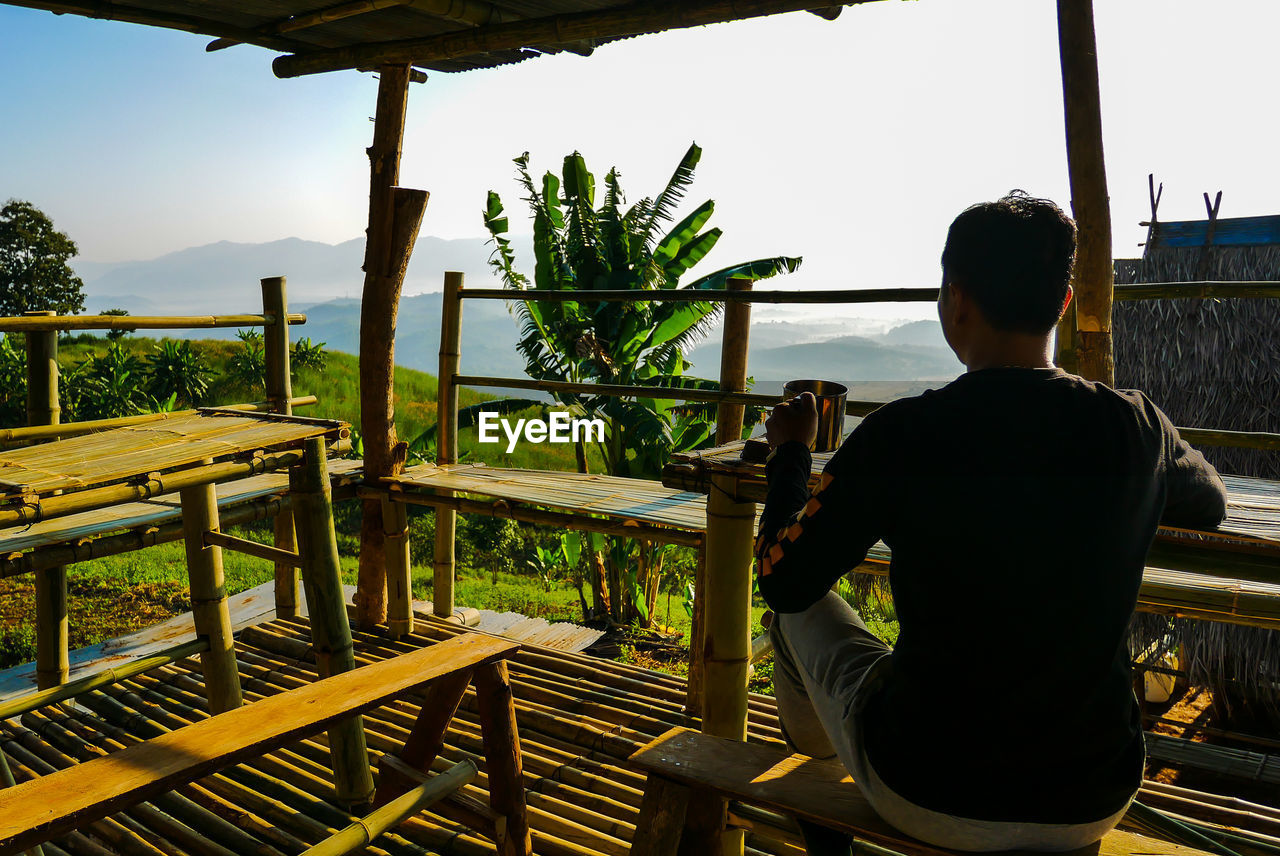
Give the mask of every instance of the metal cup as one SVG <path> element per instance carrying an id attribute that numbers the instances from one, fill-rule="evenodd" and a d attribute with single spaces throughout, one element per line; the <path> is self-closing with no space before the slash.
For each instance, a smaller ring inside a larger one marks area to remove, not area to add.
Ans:
<path id="1" fill-rule="evenodd" d="M 818 414 L 818 426 L 816 438 L 810 449 L 816 452 L 828 452 L 836 450 L 841 444 L 848 390 L 844 385 L 831 381 L 810 379 L 789 381 L 784 386 L 783 391 L 784 399 L 791 399 L 805 392 L 810 392 L 815 396 Z"/>

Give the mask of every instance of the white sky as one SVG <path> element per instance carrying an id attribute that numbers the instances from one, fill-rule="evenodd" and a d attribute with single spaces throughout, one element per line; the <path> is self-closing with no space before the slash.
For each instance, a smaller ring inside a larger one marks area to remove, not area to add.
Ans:
<path id="1" fill-rule="evenodd" d="M 804 268 L 776 287 L 837 288 L 934 284 L 945 226 L 962 207 L 1018 187 L 1069 206 L 1053 0 L 887 0 L 847 9 L 835 23 L 802 13 L 634 39 L 601 47 L 590 59 L 567 55 L 461 75 L 436 74 L 411 92 L 401 183 L 432 192 L 423 234 L 456 237 L 484 235 L 480 214 L 487 189 L 501 191 L 517 228 L 525 227 L 510 159 L 528 149 L 539 172 L 579 149 L 599 177 L 617 164 L 631 200 L 657 192 L 692 139 L 705 149 L 687 204 L 714 197 L 725 237 L 700 271 L 768 254 L 804 255 Z M 26 198 L 46 211 L 93 262 L 138 259 L 221 240 L 259 242 L 292 236 L 335 243 L 361 235 L 366 217 L 367 159 L 376 84 L 370 75 L 346 72 L 281 82 L 270 75 L 271 52 L 243 46 L 211 55 L 202 50 L 206 37 L 0 6 L 0 198 Z M 1223 217 L 1280 211 L 1276 87 L 1280 3 L 1257 0 L 1095 0 L 1106 148 L 1117 256 L 1137 255 L 1148 211 L 1146 174 L 1166 182 L 1161 219 L 1203 218 L 1202 191 L 1224 190 Z"/>

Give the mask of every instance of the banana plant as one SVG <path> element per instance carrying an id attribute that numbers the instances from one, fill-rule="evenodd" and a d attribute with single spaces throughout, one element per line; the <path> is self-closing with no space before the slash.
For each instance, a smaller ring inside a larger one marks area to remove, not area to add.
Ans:
<path id="1" fill-rule="evenodd" d="M 529 170 L 529 152 L 513 160 L 532 216 L 534 263 L 532 276 L 519 270 L 509 236 L 510 220 L 499 193 L 489 191 L 483 217 L 494 248 L 489 262 L 505 287 L 514 291 L 574 291 L 574 299 L 551 302 L 511 301 L 522 331 L 518 346 L 529 376 L 538 380 L 718 389 L 718 382 L 690 376 L 685 352 L 704 335 L 722 309 L 721 302 L 621 301 L 591 300 L 592 290 L 709 291 L 725 288 L 729 278 L 760 280 L 798 269 L 801 258 L 778 256 L 735 264 L 694 279 L 687 277 L 717 244 L 723 232 L 708 225 L 716 206 L 708 199 L 676 222 L 677 212 L 692 181 L 703 150 L 691 144 L 660 193 L 627 206 L 616 166 L 605 175 L 598 195 L 596 178 L 577 151 L 565 157 L 559 175 L 549 171 L 537 182 Z M 635 400 L 588 394 L 551 393 L 558 403 L 605 422 L 607 432 L 598 449 L 608 474 L 654 479 L 671 453 L 707 446 L 713 438 L 714 408 L 689 406 L 657 396 Z M 631 546 L 603 551 L 609 565 L 609 601 L 614 621 L 633 616 L 647 626 L 652 612 L 648 574 L 661 572 L 662 556 L 651 547 Z M 585 468 L 586 455 L 578 449 L 579 468 Z"/>

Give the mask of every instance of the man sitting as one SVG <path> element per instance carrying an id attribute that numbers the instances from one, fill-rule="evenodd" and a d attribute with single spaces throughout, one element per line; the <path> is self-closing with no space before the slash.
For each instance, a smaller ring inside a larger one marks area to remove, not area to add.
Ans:
<path id="1" fill-rule="evenodd" d="M 864 419 L 833 456 L 812 496 L 807 487 L 816 422 L 815 400 L 807 393 L 776 408 L 768 421 L 768 491 L 756 551 L 760 593 L 774 611 L 775 685 L 783 732 L 795 752 L 841 760 L 882 818 L 903 832 L 934 845 L 964 850 L 1067 850 L 1092 844 L 1117 824 L 1139 788 L 1145 758 L 1140 716 L 1131 681 L 1126 629 L 1138 595 L 1145 558 L 1159 522 L 1213 528 L 1225 515 L 1225 489 L 1214 468 L 1180 437 L 1168 418 L 1141 392 L 1115 390 L 1056 369 L 1051 360 L 1052 332 L 1070 299 L 1076 225 L 1052 203 L 1018 193 L 971 207 L 954 219 L 946 239 L 938 312 L 947 342 L 968 372 L 939 390 L 888 404 Z M 890 582 L 901 632 L 894 649 L 877 639 L 831 585 L 861 561 L 877 539 L 891 547 Z M 848 853 L 848 841 L 803 824 L 809 853 Z"/>

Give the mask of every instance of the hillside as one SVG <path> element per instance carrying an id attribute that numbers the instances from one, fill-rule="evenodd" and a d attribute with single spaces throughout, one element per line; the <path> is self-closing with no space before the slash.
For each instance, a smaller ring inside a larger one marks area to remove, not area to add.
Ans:
<path id="1" fill-rule="evenodd" d="M 302 369 L 295 372 L 293 391 L 295 396 L 316 395 L 320 403 L 298 411 L 302 415 L 344 420 L 359 428 L 358 359 L 355 355 L 326 349 L 324 370 Z M 436 423 L 437 378 L 433 375 L 398 365 L 395 371 L 395 403 L 397 434 L 401 440 L 411 440 Z M 505 453 L 505 444 L 477 444 L 473 432 L 464 432 L 461 441 L 462 454 L 491 465 L 551 469 L 575 469 L 572 446 L 521 443 L 510 456 Z M 210 369 L 210 391 L 203 405 L 213 406 L 262 400 L 263 390 L 251 389 L 235 381 L 229 368 L 233 355 L 244 346 L 239 341 L 195 340 L 192 345 L 204 358 Z M 59 345 L 59 360 L 65 374 L 93 354 L 101 354 L 108 345 L 105 339 L 92 336 L 80 336 Z M 153 353 L 161 340 L 129 334 L 118 341 L 128 353 L 144 359 Z M 492 394 L 464 388 L 459 392 L 460 406 L 466 406 L 497 398 Z M 534 415 L 531 411 L 514 414 L 512 419 Z"/>

